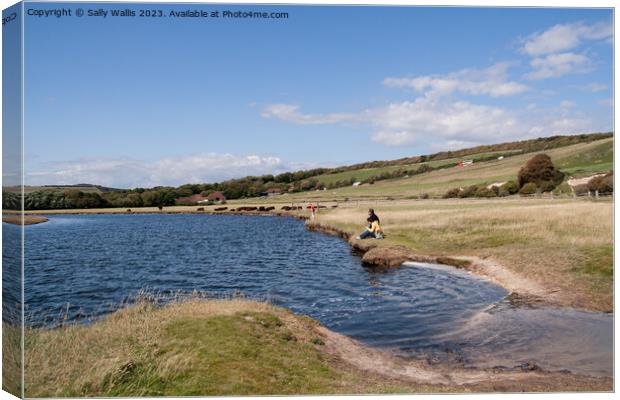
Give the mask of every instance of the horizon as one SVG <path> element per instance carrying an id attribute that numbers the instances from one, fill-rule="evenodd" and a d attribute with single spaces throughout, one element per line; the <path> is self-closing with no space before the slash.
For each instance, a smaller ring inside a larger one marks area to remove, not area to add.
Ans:
<path id="1" fill-rule="evenodd" d="M 229 179 L 400 158 L 483 145 L 558 135 L 613 131 L 612 9 L 382 7 L 378 6 L 281 6 L 197 4 L 188 8 L 202 10 L 229 9 L 288 13 L 288 19 L 232 19 L 203 21 L 195 19 L 47 18 L 26 15 L 25 22 L 25 182 L 26 186 L 92 184 L 116 188 L 173 186 L 189 183 L 220 182 Z M 76 8 L 76 3 L 26 3 L 25 9 Z M 180 11 L 188 5 L 160 4 L 161 10 Z M 89 9 L 115 9 L 115 4 L 89 3 Z M 139 3 L 126 8 L 140 9 Z"/>
<path id="2" fill-rule="evenodd" d="M 92 182 L 64 183 L 32 185 L 24 185 L 24 187 L 82 187 L 99 187 L 116 190 L 126 190 L 147 189 L 154 188 L 159 186 L 178 187 L 186 185 L 207 184 L 217 184 L 225 182 L 229 180 L 236 180 L 250 178 L 259 178 L 265 175 L 278 175 L 276 174 L 265 174 L 261 175 L 245 175 L 232 178 L 225 180 L 205 182 L 184 182 L 177 185 L 160 185 L 149 187 L 144 186 L 126 187 L 111 187 Z M 435 153 L 427 154 L 418 154 L 407 156 L 408 157 L 430 156 L 441 153 L 454 151 L 455 152 L 475 149 L 470 147 L 468 148 L 456 149 L 443 151 L 439 151 Z M 607 132 L 591 132 L 572 135 L 557 135 L 560 136 L 575 136 L 601 134 L 609 134 L 614 135 L 613 131 Z M 390 160 L 371 160 L 363 161 L 360 163 L 383 162 L 395 161 L 395 159 Z M 332 167 L 324 167 L 327 169 L 334 169 L 351 166 L 352 164 L 343 165 L 345 164 Z M 280 173 L 292 173 L 304 170 L 287 170 Z M 500 143 L 492 143 L 488 145 L 498 145 L 512 142 L 502 142 Z M 534 138 L 534 140 L 547 138 L 545 137 L 540 137 L 538 138 Z M 17 187 L 15 186 L 8 186 L 8 188 L 13 187 Z M 498 150 L 497 152 L 502 152 Z"/>

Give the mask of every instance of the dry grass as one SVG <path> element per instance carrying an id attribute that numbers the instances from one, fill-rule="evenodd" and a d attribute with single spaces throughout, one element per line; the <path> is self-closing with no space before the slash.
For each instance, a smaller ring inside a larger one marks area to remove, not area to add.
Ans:
<path id="1" fill-rule="evenodd" d="M 18 397 L 21 397 L 21 327 L 7 323 L 3 323 L 2 330 L 2 389 Z"/>
<path id="2" fill-rule="evenodd" d="M 286 310 L 262 302 L 235 299 L 231 300 L 189 300 L 159 308 L 144 302 L 118 311 L 91 325 L 71 325 L 53 329 L 31 329 L 26 332 L 25 387 L 27 397 L 48 397 L 198 395 L 297 394 L 414 392 L 433 388 L 368 375 L 344 365 L 322 353 L 315 321 L 305 317 L 298 317 Z"/>
<path id="3" fill-rule="evenodd" d="M 571 305 L 608 311 L 612 308 L 613 262 L 613 204 L 608 201 L 543 200 L 521 199 L 503 200 L 462 200 L 448 201 L 436 200 L 412 202 L 380 203 L 375 206 L 388 237 L 382 244 L 402 244 L 422 254 L 438 255 L 490 257 L 511 270 L 540 283 L 551 291 L 560 289 L 574 296 Z M 353 233 L 362 229 L 368 206 L 339 208 L 320 215 L 320 222 L 338 227 Z"/>

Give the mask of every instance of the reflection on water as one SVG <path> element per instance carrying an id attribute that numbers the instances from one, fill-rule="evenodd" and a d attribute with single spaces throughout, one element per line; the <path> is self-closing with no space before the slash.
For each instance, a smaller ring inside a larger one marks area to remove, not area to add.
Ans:
<path id="1" fill-rule="evenodd" d="M 469 364 L 478 365 L 491 359 L 475 360 L 474 353 L 504 354 L 497 364 L 509 366 L 514 364 L 513 350 L 519 351 L 518 346 L 510 347 L 500 340 L 487 340 L 498 328 L 492 325 L 466 329 L 483 311 L 504 298 L 507 293 L 504 289 L 462 271 L 429 265 L 414 264 L 397 269 L 381 270 L 364 268 L 357 256 L 351 254 L 348 244 L 336 238 L 305 230 L 302 222 L 290 218 L 238 216 L 164 215 L 95 215 L 51 217 L 48 223 L 26 227 L 26 301 L 31 324 L 45 323 L 45 317 L 67 313 L 69 319 L 108 312 L 118 306 L 122 300 L 146 288 L 157 291 L 206 291 L 212 296 L 223 296 L 241 293 L 249 297 L 268 300 L 319 320 L 327 327 L 371 345 L 401 351 L 409 355 L 437 357 L 447 351 L 464 354 Z M 462 330 L 463 342 L 449 335 Z"/>

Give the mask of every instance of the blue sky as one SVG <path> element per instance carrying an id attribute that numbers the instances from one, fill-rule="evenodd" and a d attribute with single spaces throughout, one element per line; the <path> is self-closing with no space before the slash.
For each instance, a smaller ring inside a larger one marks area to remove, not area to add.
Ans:
<path id="1" fill-rule="evenodd" d="M 42 18 L 28 15 L 25 20 L 25 133 L 27 184 L 92 183 L 118 187 L 165 185 L 213 181 L 247 175 L 409 156 L 469 146 L 543 136 L 611 130 L 613 116 L 612 95 L 612 11 L 603 9 L 449 8 L 388 7 L 177 5 L 154 5 L 165 12 L 190 9 L 288 12 L 289 19 L 96 18 L 92 17 Z M 113 10 L 115 4 L 70 4 L 64 7 Z M 59 9 L 63 4 L 26 3 L 26 9 Z M 142 5 L 130 5 L 131 9 L 149 8 Z"/>

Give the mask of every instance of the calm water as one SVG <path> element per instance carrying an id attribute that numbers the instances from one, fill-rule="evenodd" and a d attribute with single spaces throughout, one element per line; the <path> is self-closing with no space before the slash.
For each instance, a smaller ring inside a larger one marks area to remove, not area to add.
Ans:
<path id="1" fill-rule="evenodd" d="M 584 360 L 568 360 L 546 355 L 547 359 L 535 359 L 536 348 L 530 344 L 545 330 L 533 329 L 534 335 L 523 335 L 523 323 L 527 324 L 528 317 L 508 317 L 514 310 L 488 312 L 508 294 L 504 289 L 472 275 L 452 269 L 415 264 L 385 271 L 363 268 L 359 257 L 351 254 L 348 244 L 337 238 L 305 230 L 302 222 L 290 218 L 238 216 L 164 215 L 121 215 L 51 216 L 49 222 L 26 227 L 26 302 L 30 323 L 39 324 L 65 313 L 72 319 L 109 312 L 129 296 L 135 295 L 142 289 L 157 291 L 204 291 L 214 297 L 242 294 L 248 297 L 268 300 L 319 320 L 330 329 L 348 335 L 368 344 L 412 355 L 444 360 L 451 358 L 468 365 L 487 365 L 491 358 L 479 354 L 501 354 L 491 363 L 511 367 L 521 362 L 534 360 L 543 366 L 579 369 Z M 607 373 L 608 366 L 598 358 L 586 372 Z M 600 319 L 593 329 L 606 331 L 612 318 L 595 314 Z M 607 345 L 604 337 L 592 346 L 599 347 Z M 503 321 L 497 318 L 480 318 L 485 314 L 502 316 Z M 506 332 L 504 341 L 498 339 L 496 332 Z M 525 347 L 532 351 L 522 355 L 517 354 Z"/>

